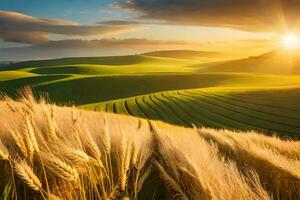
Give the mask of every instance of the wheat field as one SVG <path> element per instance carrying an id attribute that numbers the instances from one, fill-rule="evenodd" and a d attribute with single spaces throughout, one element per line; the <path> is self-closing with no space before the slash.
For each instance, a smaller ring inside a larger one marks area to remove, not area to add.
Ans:
<path id="1" fill-rule="evenodd" d="M 260 200 L 291 200 L 300 199 L 300 142 L 279 138 L 275 136 L 271 137 L 254 132 L 235 132 L 227 130 L 215 130 L 202 127 L 191 129 L 169 125 L 161 122 L 149 121 L 128 116 L 80 110 L 74 107 L 61 107 L 48 103 L 44 99 L 36 101 L 28 90 L 17 102 L 4 96 L 0 102 L 0 185 L 1 199 L 47 199 L 51 200 L 66 199 L 90 200 L 97 199 L 134 199 L 165 199 Z"/>

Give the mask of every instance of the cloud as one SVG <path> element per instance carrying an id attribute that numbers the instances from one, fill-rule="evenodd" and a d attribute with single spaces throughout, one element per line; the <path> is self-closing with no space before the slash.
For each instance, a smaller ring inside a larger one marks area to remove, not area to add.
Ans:
<path id="1" fill-rule="evenodd" d="M 127 48 L 141 46 L 141 47 L 148 46 L 173 46 L 194 45 L 199 45 L 203 43 L 198 43 L 186 41 L 174 40 L 156 40 L 140 39 L 136 38 L 128 39 L 116 39 L 112 38 L 112 39 L 90 40 L 82 40 L 78 39 L 74 40 L 68 40 L 50 41 L 48 42 L 35 45 L 36 47 L 51 48 L 96 48 L 109 47 L 113 48 L 120 47 L 125 47 Z"/>
<path id="2" fill-rule="evenodd" d="M 121 33 L 133 30 L 135 28 L 131 25 L 114 25 L 110 24 L 94 25 L 82 25 L 69 21 L 53 19 L 47 19 L 34 17 L 26 15 L 21 13 L 6 11 L 0 11 L 0 36 L 3 40 L 8 41 L 22 43 L 39 43 L 49 41 L 49 34 L 73 35 L 82 36 L 105 35 L 112 35 Z"/>
<path id="3" fill-rule="evenodd" d="M 136 25 L 145 25 L 149 24 L 151 25 L 155 24 L 162 25 L 166 25 L 166 23 L 150 20 L 138 20 L 140 21 L 136 20 L 110 20 L 106 21 L 101 21 L 96 24 L 105 25 L 112 25 L 116 26 L 133 25 L 131 26 Z"/>
<path id="4" fill-rule="evenodd" d="M 129 9 L 141 13 L 141 19 L 150 19 L 161 20 L 171 24 L 203 26 L 227 27 L 242 30 L 257 32 L 283 31 L 286 29 L 293 29 L 300 25 L 300 17 L 299 13 L 300 7 L 300 1 L 296 0 L 129 0 L 125 3 L 117 3 L 114 7 Z"/>
<path id="5" fill-rule="evenodd" d="M 10 31 L 1 31 L 0 29 L 0 37 L 4 39 L 4 41 L 6 41 L 18 43 L 28 43 L 32 44 L 37 43 L 43 43 L 49 41 L 49 37 L 47 33 L 39 32 L 35 32 L 17 31 L 14 32 Z"/>

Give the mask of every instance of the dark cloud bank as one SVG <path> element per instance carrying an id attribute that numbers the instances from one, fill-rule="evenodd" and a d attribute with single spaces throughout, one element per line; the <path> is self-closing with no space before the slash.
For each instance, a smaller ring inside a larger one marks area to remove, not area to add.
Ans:
<path id="1" fill-rule="evenodd" d="M 203 26 L 208 26 L 227 27 L 242 30 L 258 32 L 281 31 L 285 31 L 285 29 L 296 29 L 300 24 L 300 17 L 299 13 L 300 7 L 300 0 L 129 0 L 125 3 L 116 3 L 115 7 L 129 9 L 140 13 L 143 19 L 152 19 L 161 20 L 171 24 Z"/>

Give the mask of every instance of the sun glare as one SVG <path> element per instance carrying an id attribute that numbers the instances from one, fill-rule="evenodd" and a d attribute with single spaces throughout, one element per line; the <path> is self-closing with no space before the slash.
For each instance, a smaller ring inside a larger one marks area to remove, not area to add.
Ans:
<path id="1" fill-rule="evenodd" d="M 282 42 L 282 47 L 286 50 L 290 50 L 288 51 L 295 50 L 296 50 L 300 48 L 300 40 L 299 36 L 293 33 L 289 33 L 285 35 L 284 35 L 281 42 Z"/>

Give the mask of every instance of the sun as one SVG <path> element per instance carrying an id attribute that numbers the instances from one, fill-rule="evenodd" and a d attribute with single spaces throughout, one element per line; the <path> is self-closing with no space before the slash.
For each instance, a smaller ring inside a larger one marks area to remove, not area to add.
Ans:
<path id="1" fill-rule="evenodd" d="M 298 35 L 294 33 L 288 33 L 283 36 L 281 41 L 283 49 L 286 50 L 291 51 L 296 50 L 300 48 L 300 39 Z"/>

